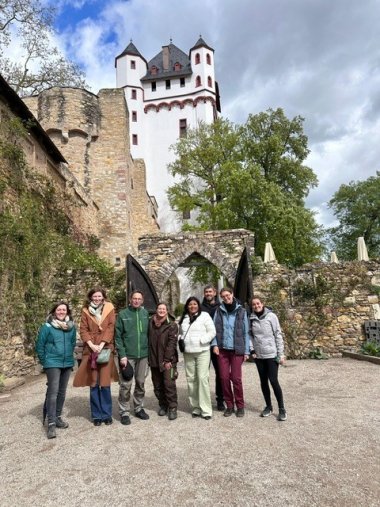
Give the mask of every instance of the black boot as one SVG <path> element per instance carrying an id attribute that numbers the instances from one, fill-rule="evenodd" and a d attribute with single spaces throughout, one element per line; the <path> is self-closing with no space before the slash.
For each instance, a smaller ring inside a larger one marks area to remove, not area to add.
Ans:
<path id="1" fill-rule="evenodd" d="M 175 420 L 177 417 L 177 409 L 175 408 L 171 408 L 173 409 L 169 409 L 168 415 L 168 419 L 171 420 Z"/>
<path id="2" fill-rule="evenodd" d="M 50 439 L 56 438 L 56 424 L 54 423 L 49 423 L 48 425 L 47 434 L 47 438 Z"/>

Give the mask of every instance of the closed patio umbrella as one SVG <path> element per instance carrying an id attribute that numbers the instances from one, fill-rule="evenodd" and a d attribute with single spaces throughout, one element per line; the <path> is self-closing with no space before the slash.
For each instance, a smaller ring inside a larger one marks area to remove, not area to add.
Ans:
<path id="1" fill-rule="evenodd" d="M 270 242 L 267 242 L 265 245 L 264 258 L 264 263 L 275 262 L 276 262 L 276 258 L 272 247 Z"/>
<path id="2" fill-rule="evenodd" d="M 332 253 L 331 251 L 331 255 L 330 262 L 333 263 L 338 263 L 338 259 L 335 251 L 333 251 Z"/>
<path id="3" fill-rule="evenodd" d="M 361 261 L 368 261 L 369 259 L 366 245 L 364 239 L 364 237 L 359 237 L 357 242 L 358 260 Z"/>

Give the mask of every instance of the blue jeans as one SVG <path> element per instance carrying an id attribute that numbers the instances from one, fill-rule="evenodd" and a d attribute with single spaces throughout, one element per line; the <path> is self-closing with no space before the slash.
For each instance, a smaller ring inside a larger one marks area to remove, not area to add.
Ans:
<path id="1" fill-rule="evenodd" d="M 61 416 L 62 411 L 65 399 L 66 391 L 69 379 L 72 369 L 71 367 L 67 368 L 46 368 L 47 382 L 47 390 L 45 404 L 48 419 L 48 423 L 55 423 L 57 417 Z"/>
<path id="2" fill-rule="evenodd" d="M 103 421 L 112 417 L 112 407 L 111 386 L 101 387 L 98 385 L 90 388 L 90 398 L 91 416 L 93 420 L 97 419 Z"/>

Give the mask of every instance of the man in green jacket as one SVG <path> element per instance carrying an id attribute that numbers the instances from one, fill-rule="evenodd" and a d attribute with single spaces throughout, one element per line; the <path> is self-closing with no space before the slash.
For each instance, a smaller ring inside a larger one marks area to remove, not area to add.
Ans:
<path id="1" fill-rule="evenodd" d="M 119 312 L 116 322 L 115 333 L 115 340 L 119 358 L 120 368 L 126 368 L 128 361 L 134 370 L 135 387 L 133 395 L 133 406 L 135 416 L 143 420 L 149 419 L 149 415 L 144 410 L 143 405 L 143 401 L 145 393 L 144 383 L 148 372 L 148 331 L 149 315 L 147 310 L 143 307 L 144 297 L 142 292 L 135 290 L 131 295 L 129 301 L 129 306 Z M 133 379 L 126 381 L 120 373 L 119 378 L 119 411 L 122 425 L 130 425 L 130 398 Z"/>

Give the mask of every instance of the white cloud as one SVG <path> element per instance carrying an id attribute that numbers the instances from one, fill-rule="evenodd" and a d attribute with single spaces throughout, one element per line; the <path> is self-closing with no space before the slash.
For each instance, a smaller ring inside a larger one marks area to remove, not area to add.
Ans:
<path id="1" fill-rule="evenodd" d="M 319 187 L 311 192 L 307 202 L 314 209 L 319 210 L 319 220 L 325 223 L 332 221 L 325 204 L 342 183 L 369 177 L 379 168 L 380 150 L 378 141 L 380 102 L 380 58 L 378 48 L 378 20 L 380 16 L 380 3 L 375 0 L 306 0 L 181 0 L 146 0 L 114 1 L 95 1 L 92 16 L 69 28 L 60 35 L 68 55 L 83 66 L 94 93 L 103 87 L 115 87 L 114 57 L 126 47 L 131 38 L 142 54 L 149 60 L 171 39 L 186 53 L 201 35 L 215 49 L 216 75 L 220 87 L 223 115 L 236 122 L 244 122 L 249 114 L 272 108 L 282 107 L 288 116 L 302 115 L 305 119 L 305 128 L 312 152 L 307 161 L 317 174 L 320 182 Z M 73 6 L 77 1 L 61 0 L 59 6 L 69 3 Z"/>

